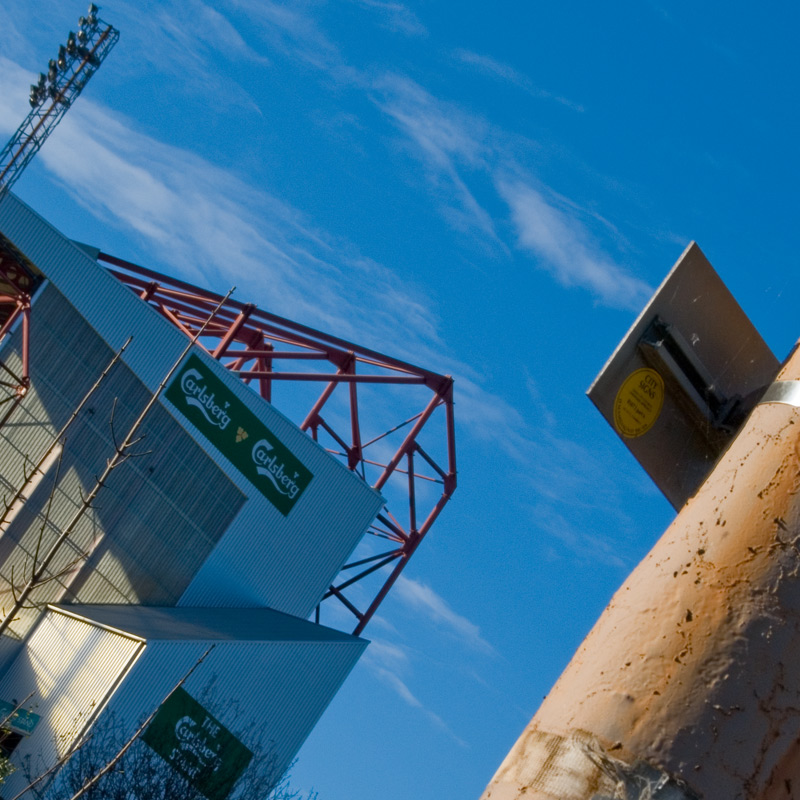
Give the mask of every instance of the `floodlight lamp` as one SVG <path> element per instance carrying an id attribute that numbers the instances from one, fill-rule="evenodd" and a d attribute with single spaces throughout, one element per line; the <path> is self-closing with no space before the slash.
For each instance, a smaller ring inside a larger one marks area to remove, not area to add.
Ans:
<path id="1" fill-rule="evenodd" d="M 62 70 L 66 69 L 67 63 L 67 54 L 66 49 L 64 45 L 60 45 L 59 48 L 57 61 L 58 67 Z"/>
<path id="2" fill-rule="evenodd" d="M 35 85 L 31 85 L 30 90 L 29 99 L 29 103 L 32 108 L 34 108 L 38 105 L 40 100 L 38 87 Z"/>
<path id="3" fill-rule="evenodd" d="M 80 43 L 84 43 L 87 39 L 87 35 L 85 31 L 81 28 L 78 32 L 77 35 L 77 39 Z"/>
<path id="4" fill-rule="evenodd" d="M 57 65 L 55 60 L 51 59 L 48 65 L 48 72 L 47 77 L 50 82 L 54 82 L 57 78 Z"/>
<path id="5" fill-rule="evenodd" d="M 43 92 L 45 87 L 46 81 L 46 77 L 44 73 L 40 73 L 39 75 L 37 87 L 39 92 Z"/>
<path id="6" fill-rule="evenodd" d="M 70 31 L 68 35 L 66 46 L 67 53 L 74 56 L 76 49 L 76 36 L 74 32 Z"/>
<path id="7" fill-rule="evenodd" d="M 98 7 L 92 2 L 89 7 L 87 16 L 87 20 L 90 25 L 94 25 L 97 20 L 97 15 Z"/>

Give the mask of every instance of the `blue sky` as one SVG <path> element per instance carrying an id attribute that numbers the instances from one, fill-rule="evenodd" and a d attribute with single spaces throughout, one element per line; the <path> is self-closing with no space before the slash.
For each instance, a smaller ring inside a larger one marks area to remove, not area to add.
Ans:
<path id="1" fill-rule="evenodd" d="M 223 291 L 236 282 L 238 296 L 269 310 L 456 377 L 459 483 L 455 497 L 366 632 L 373 644 L 301 752 L 292 782 L 329 800 L 477 798 L 612 593 L 670 521 L 672 512 L 583 394 L 650 294 L 691 239 L 696 239 L 780 359 L 798 336 L 793 311 L 800 299 L 796 207 L 798 118 L 793 95 L 798 14 L 786 6 L 676 2 L 450 3 L 349 0 L 274 3 L 267 0 L 120 2 L 103 5 L 100 16 L 122 30 L 116 49 L 14 190 L 67 235 L 129 260 Z M 0 0 L 0 135 L 9 136 L 27 112 L 28 83 L 46 64 L 85 8 L 53 0 Z"/>

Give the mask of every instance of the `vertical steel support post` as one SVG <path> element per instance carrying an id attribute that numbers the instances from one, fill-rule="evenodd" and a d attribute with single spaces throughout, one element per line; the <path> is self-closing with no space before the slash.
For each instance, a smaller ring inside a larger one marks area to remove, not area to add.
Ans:
<path id="1" fill-rule="evenodd" d="M 351 445 L 348 449 L 348 466 L 351 470 L 355 470 L 361 462 L 362 454 L 362 445 L 359 421 L 358 406 L 357 384 L 355 380 L 350 382 L 349 387 L 350 420 L 351 424 Z M 348 374 L 356 375 L 356 361 L 355 354 L 351 351 L 347 371 Z"/>
<path id="2" fill-rule="evenodd" d="M 30 386 L 30 315 L 31 309 L 29 298 L 22 310 L 22 371 L 20 393 L 25 394 Z"/>

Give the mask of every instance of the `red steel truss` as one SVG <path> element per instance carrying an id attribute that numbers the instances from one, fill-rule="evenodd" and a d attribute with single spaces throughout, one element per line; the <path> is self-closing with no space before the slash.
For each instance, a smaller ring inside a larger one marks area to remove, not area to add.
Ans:
<path id="1" fill-rule="evenodd" d="M 352 633 L 359 636 L 456 489 L 456 469 L 452 379 L 261 310 L 254 305 L 228 299 L 216 313 L 198 344 L 272 403 L 276 384 L 323 384 L 322 392 L 311 394 L 310 406 L 298 425 L 388 499 L 368 533 L 390 543 L 389 551 L 367 554 L 344 566 L 322 600 L 337 599 L 357 620 Z M 30 358 L 29 327 L 32 295 L 42 275 L 9 241 L 0 235 L 0 341 L 21 317 L 22 321 L 22 375 L 15 375 L 0 361 L 0 383 L 7 398 L 0 402 L 0 428 L 21 401 L 30 385 L 29 368 Z M 223 296 L 100 252 L 97 260 L 189 338 L 193 337 Z M 403 414 L 386 427 L 385 411 L 411 407 L 411 413 Z M 360 595 L 356 600 L 344 592 L 352 587 Z M 298 395 L 292 395 L 292 409 L 296 411 Z M 275 406 L 287 413 L 276 399 Z"/>
<path id="2" fill-rule="evenodd" d="M 0 361 L 0 386 L 3 390 L 0 402 L 0 428 L 4 424 L 24 397 L 30 385 L 29 366 L 29 343 L 30 301 L 34 290 L 39 281 L 39 277 L 35 268 L 5 237 L 0 236 L 0 342 L 21 318 L 22 332 L 21 363 L 22 375 L 16 375 L 7 365 Z"/>
<path id="3" fill-rule="evenodd" d="M 271 402 L 278 384 L 323 384 L 321 393 L 314 391 L 308 410 L 298 425 L 387 497 L 387 504 L 368 532 L 391 543 L 391 549 L 377 554 L 371 552 L 345 566 L 323 599 L 336 598 L 357 620 L 353 633 L 359 636 L 456 489 L 456 468 L 452 377 L 443 376 L 261 310 L 254 305 L 229 299 L 216 314 L 198 344 Z M 191 338 L 221 300 L 222 296 L 101 252 L 97 260 L 180 330 Z M 387 427 L 383 419 L 387 409 L 410 407 L 413 413 L 404 414 Z M 344 593 L 352 586 L 359 596 L 358 602 Z M 364 393 L 381 391 L 381 397 L 364 399 Z M 296 411 L 297 392 L 292 395 L 292 410 Z M 276 399 L 275 407 L 287 412 Z M 376 419 L 384 424 L 377 430 Z"/>

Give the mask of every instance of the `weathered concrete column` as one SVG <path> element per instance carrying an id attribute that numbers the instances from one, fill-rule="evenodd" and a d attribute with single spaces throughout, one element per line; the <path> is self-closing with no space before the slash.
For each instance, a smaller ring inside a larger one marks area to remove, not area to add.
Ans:
<path id="1" fill-rule="evenodd" d="M 483 800 L 588 800 L 592 798 L 703 798 L 709 800 L 800 800 L 800 409 L 784 402 L 761 402 L 711 474 L 649 554 L 622 585 L 488 786 Z M 800 353 L 795 349 L 776 380 L 800 381 Z"/>

